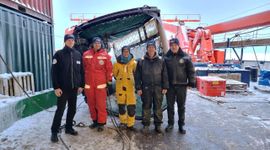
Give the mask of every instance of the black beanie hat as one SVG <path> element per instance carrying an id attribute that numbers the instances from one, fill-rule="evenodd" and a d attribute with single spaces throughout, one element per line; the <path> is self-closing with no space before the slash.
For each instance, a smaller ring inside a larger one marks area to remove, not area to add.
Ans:
<path id="1" fill-rule="evenodd" d="M 73 34 L 66 34 L 64 37 L 64 41 L 65 43 L 68 39 L 72 39 L 75 40 L 75 38 Z"/>
<path id="2" fill-rule="evenodd" d="M 150 41 L 149 43 L 148 41 L 146 48 L 148 48 L 150 46 L 154 46 L 156 49 L 156 46 L 155 41 Z"/>
<path id="3" fill-rule="evenodd" d="M 92 39 L 92 43 L 98 42 L 103 43 L 101 38 L 97 37 L 95 37 Z"/>
<path id="4" fill-rule="evenodd" d="M 128 46 L 123 46 L 121 50 L 122 54 L 124 50 L 127 49 L 130 53 L 130 47 Z"/>
<path id="5" fill-rule="evenodd" d="M 172 38 L 172 40 L 171 38 L 169 42 L 170 46 L 175 43 L 175 44 L 179 45 L 179 40 L 176 38 Z"/>

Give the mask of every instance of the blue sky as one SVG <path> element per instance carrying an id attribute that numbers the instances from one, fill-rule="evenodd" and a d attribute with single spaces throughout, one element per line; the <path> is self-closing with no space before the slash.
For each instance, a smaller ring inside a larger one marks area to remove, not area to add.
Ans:
<path id="1" fill-rule="evenodd" d="M 72 2 L 65 0 L 53 0 L 53 4 L 55 36 L 55 48 L 59 49 L 63 47 L 63 41 L 64 33 L 65 29 L 78 23 L 70 22 L 70 13 L 98 13 L 105 14 L 132 8 L 138 7 L 142 7 L 143 5 L 156 6 L 161 10 L 161 14 L 201 14 L 201 23 L 210 25 L 221 22 L 241 17 L 260 12 L 267 10 L 270 10 L 270 0 L 225 0 L 223 1 L 215 0 L 175 0 L 116 0 L 105 1 L 99 0 L 77 0 Z"/>

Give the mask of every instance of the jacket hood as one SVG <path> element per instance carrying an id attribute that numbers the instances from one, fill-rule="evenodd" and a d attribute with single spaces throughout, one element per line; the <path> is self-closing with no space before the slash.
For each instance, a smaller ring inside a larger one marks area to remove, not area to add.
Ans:
<path id="1" fill-rule="evenodd" d="M 158 59 L 158 56 L 156 52 L 155 53 L 155 54 L 153 58 L 150 58 L 148 52 L 146 52 L 146 54 L 144 56 L 145 59 L 153 60 Z"/>
<path id="2" fill-rule="evenodd" d="M 98 53 L 106 51 L 104 50 L 106 49 L 102 49 L 102 48 L 98 50 L 95 52 L 93 48 L 92 48 L 89 50 L 93 52 L 94 53 Z"/>
<path id="3" fill-rule="evenodd" d="M 65 45 L 63 49 L 63 50 L 67 52 L 74 51 L 76 49 L 72 48 L 71 48 Z"/>
<path id="4" fill-rule="evenodd" d="M 119 55 L 117 58 L 117 62 L 121 64 L 127 64 L 131 61 L 132 61 L 134 57 L 131 53 L 130 55 L 131 57 L 128 61 L 127 63 L 126 61 L 126 63 L 122 61 L 122 55 Z"/>
<path id="5" fill-rule="evenodd" d="M 174 55 L 185 56 L 185 54 L 180 47 L 178 51 L 176 54 L 173 53 L 171 49 L 169 49 L 169 50 L 166 54 L 166 56 L 170 56 Z"/>

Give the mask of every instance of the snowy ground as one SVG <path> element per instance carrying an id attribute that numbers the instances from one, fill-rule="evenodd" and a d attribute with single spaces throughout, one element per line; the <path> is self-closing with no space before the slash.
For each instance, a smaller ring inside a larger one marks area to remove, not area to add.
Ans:
<path id="1" fill-rule="evenodd" d="M 19 116 L 18 115 L 18 111 L 17 113 L 16 107 L 17 103 L 23 99 L 25 99 L 28 97 L 26 96 L 18 96 L 20 97 L 10 96 L 2 95 L 0 94 L 0 128 L 0 132 L 2 131 L 11 125 L 21 117 Z M 35 92 L 34 94 L 29 94 L 30 96 L 34 96 L 40 94 L 46 93 L 52 90 L 53 89 L 50 89 L 39 92 Z"/>
<path id="2" fill-rule="evenodd" d="M 0 150 L 12 150 L 16 149 L 20 150 L 25 149 L 36 149 L 40 150 L 55 149 L 65 149 L 65 148 L 60 141 L 56 144 L 50 142 L 50 128 L 54 114 L 53 112 L 44 111 L 34 115 L 18 121 L 9 128 L 0 133 Z M 90 149 L 88 150 L 107 149 L 118 150 L 122 148 L 122 143 L 117 133 L 114 129 L 115 128 L 108 117 L 108 122 L 106 130 L 101 134 L 96 131 L 91 129 L 87 127 L 74 127 L 79 132 L 79 136 L 66 135 L 63 130 L 61 136 L 67 145 L 72 149 Z M 84 102 L 82 97 L 79 97 L 78 110 L 75 119 L 78 123 L 81 122 L 85 123 L 87 126 L 90 123 L 88 109 L 87 105 Z M 51 108 L 47 110 L 51 111 L 55 111 L 56 107 Z M 65 114 L 63 117 L 62 124 L 66 123 L 65 122 Z"/>
<path id="3" fill-rule="evenodd" d="M 197 95 L 196 91 L 189 91 L 186 107 L 186 123 L 187 135 L 182 135 L 177 132 L 177 122 L 172 133 L 166 133 L 159 135 L 153 132 L 153 126 L 151 126 L 151 134 L 147 136 L 143 135 L 139 132 L 135 133 L 125 132 L 131 142 L 131 149 L 158 150 L 183 150 L 201 149 L 222 150 L 226 149 L 233 150 L 258 150 L 270 150 L 270 100 L 269 93 L 261 93 L 252 89 L 252 93 L 232 94 L 227 94 L 225 98 L 216 98 L 226 102 L 218 104 L 217 103 Z M 0 133 L 0 150 L 24 149 L 31 150 L 66 149 L 60 142 L 55 144 L 50 142 L 50 129 L 51 123 L 54 113 L 44 111 L 18 121 L 9 128 Z M 100 133 L 87 127 L 74 127 L 79 132 L 79 136 L 73 137 L 62 132 L 61 136 L 70 148 L 72 150 L 76 149 L 81 150 L 118 150 L 122 149 L 122 142 L 114 128 L 109 118 L 108 119 L 107 126 L 104 132 Z M 82 103 L 82 97 L 77 104 L 81 104 L 78 109 L 75 119 L 78 122 L 90 123 L 87 105 Z M 167 126 L 167 116 L 165 110 L 164 115 L 164 122 L 163 127 Z M 141 129 L 142 126 L 138 120 L 135 125 L 137 129 Z M 54 107 L 48 110 L 54 110 L 57 108 Z"/>

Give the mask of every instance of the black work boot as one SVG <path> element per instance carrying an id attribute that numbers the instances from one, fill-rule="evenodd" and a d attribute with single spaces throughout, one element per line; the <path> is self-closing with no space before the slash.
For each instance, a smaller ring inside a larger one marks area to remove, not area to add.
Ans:
<path id="1" fill-rule="evenodd" d="M 168 126 L 167 124 L 167 127 L 165 129 L 166 132 L 168 132 L 172 131 L 174 126 L 169 124 Z"/>
<path id="2" fill-rule="evenodd" d="M 66 129 L 65 132 L 67 134 L 74 135 L 74 136 L 78 135 L 78 132 L 72 128 L 70 129 Z"/>
<path id="3" fill-rule="evenodd" d="M 51 136 L 51 142 L 55 143 L 58 142 L 58 138 L 57 133 L 52 133 Z"/>
<path id="4" fill-rule="evenodd" d="M 142 130 L 142 133 L 145 134 L 149 134 L 150 133 L 149 126 L 144 126 Z"/>
<path id="5" fill-rule="evenodd" d="M 97 130 L 99 132 L 105 131 L 104 130 L 104 125 L 98 125 Z"/>
<path id="6" fill-rule="evenodd" d="M 160 134 L 161 133 L 163 133 L 161 129 L 161 126 L 155 126 L 155 131 Z"/>
<path id="7" fill-rule="evenodd" d="M 179 126 L 179 133 L 184 134 L 186 134 L 186 130 L 182 127 L 184 126 Z"/>
<path id="8" fill-rule="evenodd" d="M 85 96 L 84 100 L 87 105 L 87 97 Z"/>
<path id="9" fill-rule="evenodd" d="M 97 121 L 93 121 L 93 122 L 90 126 L 89 124 L 89 128 L 93 129 L 97 127 L 98 127 L 98 125 Z"/>
<path id="10" fill-rule="evenodd" d="M 127 128 L 126 124 L 120 123 L 119 127 L 121 130 L 125 130 Z"/>
<path id="11" fill-rule="evenodd" d="M 127 127 L 127 129 L 128 131 L 137 132 L 137 129 L 133 127 L 135 126 L 129 126 L 131 127 Z"/>

